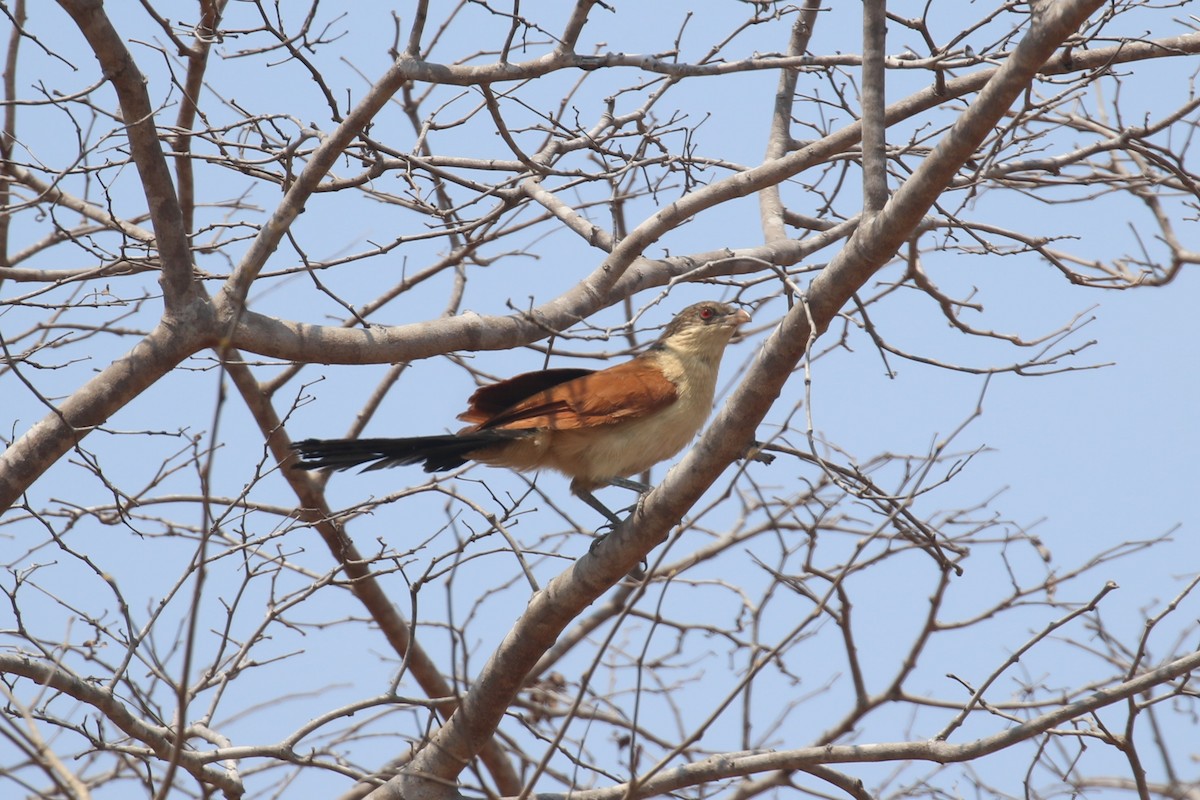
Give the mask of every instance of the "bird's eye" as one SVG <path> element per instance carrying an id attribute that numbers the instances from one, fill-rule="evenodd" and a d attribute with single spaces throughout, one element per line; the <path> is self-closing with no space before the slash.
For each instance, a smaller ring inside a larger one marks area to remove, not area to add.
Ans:
<path id="1" fill-rule="evenodd" d="M 715 309 L 710 306 L 704 306 L 699 311 L 699 317 L 703 320 L 711 320 L 715 314 Z"/>

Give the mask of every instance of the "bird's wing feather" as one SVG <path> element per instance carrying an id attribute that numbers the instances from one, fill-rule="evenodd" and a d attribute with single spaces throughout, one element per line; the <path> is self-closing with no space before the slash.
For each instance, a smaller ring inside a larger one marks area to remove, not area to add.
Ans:
<path id="1" fill-rule="evenodd" d="M 532 394 L 520 402 L 478 424 L 479 429 L 525 430 L 539 428 L 564 430 L 595 427 L 643 417 L 668 406 L 676 400 L 678 395 L 676 386 L 664 376 L 660 368 L 643 358 L 639 358 L 604 370 L 583 375 Z"/>
<path id="2" fill-rule="evenodd" d="M 468 409 L 457 418 L 470 423 L 481 424 L 537 394 L 560 384 L 592 374 L 593 370 L 578 368 L 555 368 L 525 373 L 477 389 L 468 400 Z"/>

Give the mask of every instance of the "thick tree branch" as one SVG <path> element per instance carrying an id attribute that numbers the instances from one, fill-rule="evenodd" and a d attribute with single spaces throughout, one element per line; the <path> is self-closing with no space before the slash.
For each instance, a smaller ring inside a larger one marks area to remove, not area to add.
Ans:
<path id="1" fill-rule="evenodd" d="M 792 142 L 791 130 L 792 116 L 796 101 L 796 86 L 799 69 L 781 69 L 773 106 L 764 160 L 770 161 L 784 156 L 788 151 Z M 760 214 L 765 238 L 768 243 L 786 239 L 784 206 L 779 185 L 765 186 L 759 195 Z M 807 51 L 814 27 L 819 17 L 820 0 L 806 0 L 805 6 L 793 24 L 788 50 L 789 57 L 803 56 Z"/>
<path id="2" fill-rule="evenodd" d="M 201 300 L 197 285 L 193 284 L 191 251 L 182 213 L 166 159 L 159 141 L 154 112 L 146 87 L 146 81 L 118 33 L 113 27 L 100 0 L 58 0 L 87 40 L 105 75 L 116 91 L 127 132 L 131 152 L 141 180 L 155 234 L 162 272 L 160 280 L 168 313 L 179 313 L 182 306 Z"/>
<path id="3" fill-rule="evenodd" d="M 862 116 L 862 174 L 864 218 L 870 219 L 883 208 L 887 200 L 886 103 L 884 55 L 886 44 L 886 0 L 865 0 L 863 9 Z"/>

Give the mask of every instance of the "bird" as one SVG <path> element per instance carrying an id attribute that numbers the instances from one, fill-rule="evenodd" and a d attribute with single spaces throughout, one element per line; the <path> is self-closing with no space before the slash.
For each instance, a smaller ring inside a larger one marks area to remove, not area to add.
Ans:
<path id="1" fill-rule="evenodd" d="M 746 311 L 723 302 L 705 301 L 680 310 L 652 345 L 630 360 L 598 371 L 578 368 L 554 368 L 525 373 L 476 389 L 458 419 L 470 424 L 456 433 L 399 438 L 305 439 L 291 445 L 298 455 L 293 468 L 342 470 L 366 464 L 364 471 L 421 463 L 426 472 L 445 472 L 471 461 L 525 472 L 549 468 L 571 478 L 570 491 L 617 526 L 621 520 L 594 496 L 593 491 L 605 485 L 623 486 L 644 493 L 650 488 L 628 478 L 678 454 L 700 430 L 712 410 L 720 360 L 735 331 L 752 319 Z"/>

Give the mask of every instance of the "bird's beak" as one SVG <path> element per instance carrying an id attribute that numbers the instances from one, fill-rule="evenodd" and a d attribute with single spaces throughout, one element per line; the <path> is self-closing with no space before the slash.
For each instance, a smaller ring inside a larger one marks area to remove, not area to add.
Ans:
<path id="1" fill-rule="evenodd" d="M 739 308 L 732 313 L 728 315 L 722 323 L 722 327 L 727 327 L 730 331 L 731 340 L 738 341 L 741 336 L 740 327 L 745 324 L 751 322 L 751 316 L 744 310 Z"/>

